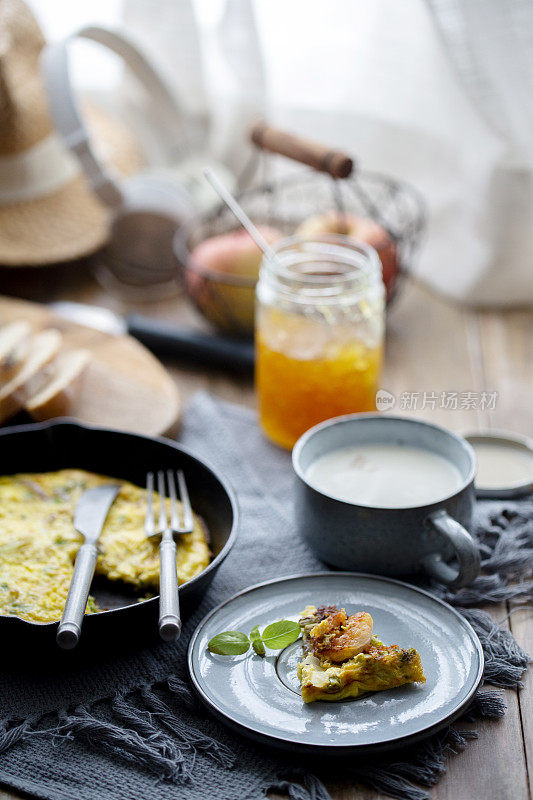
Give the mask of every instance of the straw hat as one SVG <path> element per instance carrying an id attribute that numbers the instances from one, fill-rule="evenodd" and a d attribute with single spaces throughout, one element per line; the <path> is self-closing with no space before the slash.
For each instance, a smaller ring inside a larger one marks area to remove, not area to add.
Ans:
<path id="1" fill-rule="evenodd" d="M 75 158 L 67 152 L 52 125 L 47 108 L 47 101 L 39 69 L 39 56 L 45 42 L 36 20 L 22 0 L 0 0 L 0 265 L 13 267 L 47 265 L 86 256 L 106 242 L 108 231 L 108 211 L 92 193 Z M 139 147 L 128 131 L 121 123 L 94 109 L 89 109 L 87 113 L 97 152 L 102 159 L 124 174 L 137 171 L 142 163 Z"/>

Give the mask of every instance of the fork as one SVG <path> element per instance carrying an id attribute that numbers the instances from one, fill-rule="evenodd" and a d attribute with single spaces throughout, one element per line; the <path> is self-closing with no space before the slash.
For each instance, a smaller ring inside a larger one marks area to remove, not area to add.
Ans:
<path id="1" fill-rule="evenodd" d="M 145 520 L 145 531 L 148 538 L 160 537 L 159 553 L 160 565 L 159 634 L 164 641 L 174 641 L 180 636 L 181 626 L 178 589 L 176 536 L 193 532 L 193 516 L 188 492 L 183 471 L 176 471 L 182 508 L 181 520 L 178 508 L 176 486 L 173 470 L 168 469 L 167 474 L 168 491 L 170 502 L 170 520 L 166 510 L 165 475 L 163 470 L 157 471 L 157 489 L 159 497 L 159 515 L 157 529 L 154 522 L 154 472 L 148 472 L 146 485 L 147 495 L 147 504 Z"/>

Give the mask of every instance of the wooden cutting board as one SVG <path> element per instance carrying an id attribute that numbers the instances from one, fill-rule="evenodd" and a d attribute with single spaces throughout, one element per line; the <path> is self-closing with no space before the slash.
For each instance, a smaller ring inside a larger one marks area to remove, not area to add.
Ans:
<path id="1" fill-rule="evenodd" d="M 162 364 L 138 341 L 127 335 L 112 335 L 59 318 L 43 305 L 0 296 L 0 326 L 18 320 L 27 320 L 36 330 L 53 327 L 59 329 L 63 335 L 65 348 L 85 348 L 90 351 L 92 358 L 84 373 L 78 398 L 68 415 L 83 422 L 127 430 L 148 435 L 158 435 L 166 432 L 177 425 L 181 410 L 181 400 L 177 386 Z"/>

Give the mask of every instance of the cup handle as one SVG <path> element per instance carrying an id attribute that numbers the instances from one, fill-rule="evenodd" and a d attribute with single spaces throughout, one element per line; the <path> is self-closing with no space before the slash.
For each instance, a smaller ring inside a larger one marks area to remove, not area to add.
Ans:
<path id="1" fill-rule="evenodd" d="M 443 510 L 439 510 L 429 515 L 427 522 L 431 528 L 440 534 L 454 549 L 458 564 L 458 570 L 450 566 L 443 560 L 441 553 L 432 553 L 425 558 L 423 563 L 426 571 L 439 581 L 452 589 L 457 589 L 470 583 L 478 576 L 480 569 L 480 554 L 475 542 L 465 528 Z"/>

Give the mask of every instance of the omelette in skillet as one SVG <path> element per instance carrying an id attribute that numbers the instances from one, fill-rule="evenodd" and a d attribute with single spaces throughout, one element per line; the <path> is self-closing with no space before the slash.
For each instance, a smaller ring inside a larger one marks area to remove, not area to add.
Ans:
<path id="1" fill-rule="evenodd" d="M 0 615 L 16 616 L 29 621 L 52 622 L 60 619 L 68 592 L 77 552 L 83 540 L 73 527 L 74 508 L 82 492 L 114 479 L 77 469 L 64 469 L 56 472 L 21 474 L 0 477 Z M 99 540 L 99 554 L 96 573 L 112 581 L 121 581 L 135 588 L 158 594 L 159 568 L 158 541 L 146 539 L 144 528 L 147 491 L 128 482 L 121 482 L 121 489 L 109 512 Z M 206 531 L 195 514 L 193 532 L 177 538 L 177 570 L 180 585 L 200 573 L 209 563 L 210 557 Z M 88 597 L 87 613 L 99 612 L 95 599 Z"/>

